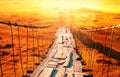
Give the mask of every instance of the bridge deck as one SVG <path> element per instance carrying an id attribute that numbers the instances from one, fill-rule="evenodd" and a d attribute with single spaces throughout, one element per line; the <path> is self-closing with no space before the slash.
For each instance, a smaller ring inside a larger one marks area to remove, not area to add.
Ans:
<path id="1" fill-rule="evenodd" d="M 77 55 L 75 49 L 74 51 L 75 45 L 75 43 L 72 33 L 71 33 L 69 28 L 59 28 L 56 33 L 56 38 L 53 44 L 49 50 L 49 53 L 47 54 L 47 58 L 43 61 L 41 65 L 38 66 L 32 74 L 31 77 L 83 77 L 82 70 L 82 65 L 79 59 L 78 61 L 77 59 L 79 56 Z"/>

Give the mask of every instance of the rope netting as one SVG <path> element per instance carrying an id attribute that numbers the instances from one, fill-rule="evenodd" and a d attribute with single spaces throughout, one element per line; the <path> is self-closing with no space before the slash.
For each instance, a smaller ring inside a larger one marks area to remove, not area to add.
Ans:
<path id="1" fill-rule="evenodd" d="M 76 41 L 79 41 L 75 44 L 77 44 L 79 55 L 83 56 L 82 57 L 82 60 L 81 60 L 85 66 L 83 66 L 83 72 L 85 72 L 94 73 L 92 74 L 96 77 L 118 77 L 120 76 L 119 72 L 120 74 L 120 66 L 119 68 L 120 62 L 120 50 L 119 46 L 120 44 L 119 40 L 120 36 L 120 25 L 115 25 L 113 26 L 105 27 L 89 29 L 85 28 L 79 26 L 79 27 L 74 26 L 73 29 L 73 31 L 76 36 Z"/>
<path id="2" fill-rule="evenodd" d="M 54 37 L 49 38 L 51 37 L 47 36 L 50 35 L 52 36 L 56 33 L 50 34 L 49 35 L 50 28 L 51 30 L 51 25 L 49 26 L 42 26 L 24 25 L 16 23 L 8 22 L 10 21 L 6 22 L 0 21 L 1 26 L 0 24 L 1 29 L 0 34 L 1 34 L 0 37 L 1 42 L 0 43 L 0 77 L 7 77 L 5 76 L 12 77 L 21 77 L 21 76 L 25 77 L 30 75 L 34 70 L 41 62 L 44 58 L 42 57 L 45 56 L 48 48 L 49 48 L 49 46 L 52 42 Z"/>

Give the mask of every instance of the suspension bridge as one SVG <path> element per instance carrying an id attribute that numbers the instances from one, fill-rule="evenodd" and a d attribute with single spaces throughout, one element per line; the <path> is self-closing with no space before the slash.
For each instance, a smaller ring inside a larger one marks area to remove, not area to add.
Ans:
<path id="1" fill-rule="evenodd" d="M 116 44 L 120 45 L 119 44 L 119 27 L 120 25 L 116 25 L 114 26 L 90 29 L 82 28 L 74 26 L 70 28 L 63 27 L 59 28 L 56 27 L 51 25 L 49 26 L 45 26 L 27 25 L 9 22 L 6 22 L 0 21 L 1 24 L 5 24 L 0 26 L 1 36 L 0 35 L 0 40 L 4 40 L 0 43 L 1 44 L 3 45 L 0 45 L 0 77 L 93 77 L 94 74 L 94 77 L 118 77 L 120 76 L 120 66 L 119 68 L 120 57 L 119 46 L 118 48 Z M 114 74 L 115 70 L 118 73 Z M 96 64 L 96 62 L 100 63 L 101 64 Z M 10 38 L 8 39 L 3 39 L 5 38 Z M 97 75 L 96 73 L 98 73 L 98 76 Z M 98 59 L 95 58 L 98 57 Z"/>

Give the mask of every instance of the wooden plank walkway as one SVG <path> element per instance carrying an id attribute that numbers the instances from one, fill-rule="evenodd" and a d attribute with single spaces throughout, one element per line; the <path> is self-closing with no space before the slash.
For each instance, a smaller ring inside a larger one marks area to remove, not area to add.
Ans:
<path id="1" fill-rule="evenodd" d="M 47 57 L 34 71 L 31 76 L 32 77 L 83 77 L 82 70 L 82 65 L 80 61 L 81 60 L 78 60 L 76 59 L 80 57 L 77 55 L 75 50 L 73 49 L 77 46 L 75 46 L 75 41 L 71 32 L 69 28 L 59 28 L 56 33 L 56 35 L 55 40 L 53 44 L 49 50 L 49 53 L 46 55 Z"/>

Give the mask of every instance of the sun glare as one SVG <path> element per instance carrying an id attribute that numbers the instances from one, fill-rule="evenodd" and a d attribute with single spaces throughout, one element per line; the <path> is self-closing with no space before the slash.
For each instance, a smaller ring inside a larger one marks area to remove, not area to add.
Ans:
<path id="1" fill-rule="evenodd" d="M 98 5 L 96 0 L 83 0 L 85 1 L 81 0 L 42 0 L 42 7 L 46 9 L 56 9 L 54 8 L 63 10 L 66 9 L 73 9 L 86 8 L 98 8 Z M 94 4 L 93 4 L 89 1 L 94 1 Z"/>
<path id="2" fill-rule="evenodd" d="M 98 10 L 112 12 L 120 12 L 119 7 L 120 7 L 119 3 L 120 5 L 120 0 L 19 0 L 21 1 L 15 0 L 0 0 L 0 4 L 2 8 L 0 8 L 1 11 L 6 11 L 11 12 L 9 11 L 16 12 L 40 12 L 42 10 L 46 11 L 47 10 L 54 10 L 52 9 L 62 11 L 68 10 L 72 10 L 82 8 L 88 8 Z"/>

